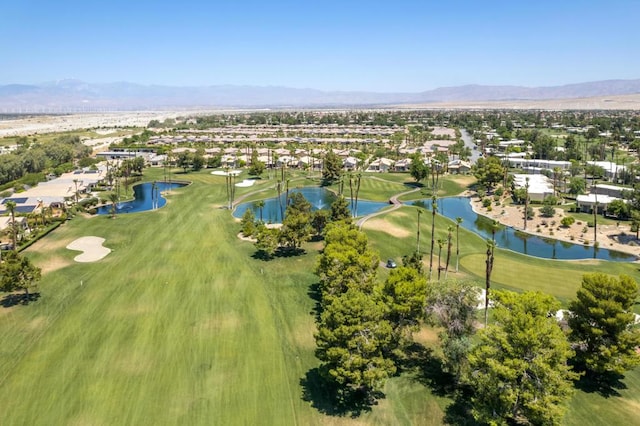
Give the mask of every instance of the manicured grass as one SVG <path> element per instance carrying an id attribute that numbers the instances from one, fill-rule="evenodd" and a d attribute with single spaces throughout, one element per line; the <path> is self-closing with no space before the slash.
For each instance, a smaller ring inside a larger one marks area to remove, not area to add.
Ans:
<path id="1" fill-rule="evenodd" d="M 317 279 L 313 273 L 319 243 L 309 243 L 305 255 L 266 262 L 253 258 L 253 244 L 235 238 L 239 226 L 225 208 L 225 178 L 204 172 L 174 175 L 177 179 L 193 180 L 190 186 L 170 191 L 168 204 L 157 211 L 122 215 L 115 219 L 75 217 L 25 252 L 36 264 L 45 268 L 40 299 L 28 306 L 0 308 L 0 397 L 5 413 L 2 424 L 332 424 L 440 424 L 450 399 L 432 394 L 422 382 L 408 373 L 390 380 L 385 387 L 386 398 L 356 419 L 326 415 L 302 396 L 307 389 L 313 394 L 323 393 L 313 382 L 307 383 L 304 377 L 319 364 L 315 356 L 313 303 L 309 288 Z M 496 285 L 524 291 L 537 285 L 564 301 L 575 293 L 575 279 L 588 269 L 638 275 L 636 264 L 610 263 L 550 262 L 498 250 L 494 271 Z M 640 388 L 640 369 L 628 374 L 621 399 L 577 392 L 566 424 L 631 424 Z M 405 235 L 399 238 L 381 229 L 366 230 L 374 247 L 380 251 L 381 259 L 409 254 L 416 246 L 417 208 L 408 206 L 380 217 Z M 461 228 L 461 276 L 483 277 L 484 240 Z M 91 265 L 73 262 L 76 253 L 63 248 L 74 239 L 88 234 L 106 238 L 105 246 L 115 250 L 104 259 Z M 421 215 L 421 251 L 429 252 L 431 214 Z M 394 182 L 380 182 L 372 178 L 365 191 L 385 193 L 404 184 Z M 445 237 L 448 220 L 438 215 L 437 236 Z M 269 185 L 267 181 L 251 188 L 238 188 L 237 197 Z M 147 177 L 152 180 L 161 178 L 163 170 L 148 170 Z M 387 273 L 380 269 L 381 280 Z"/>

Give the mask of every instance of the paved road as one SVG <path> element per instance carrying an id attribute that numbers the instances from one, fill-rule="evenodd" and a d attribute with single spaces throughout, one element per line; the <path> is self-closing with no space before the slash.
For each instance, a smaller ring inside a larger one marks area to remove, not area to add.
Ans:
<path id="1" fill-rule="evenodd" d="M 472 138 L 470 134 L 465 130 L 467 129 L 460 129 L 461 133 L 461 138 L 464 142 L 466 146 L 470 148 L 472 154 L 470 160 L 471 160 L 471 164 L 475 164 L 480 156 L 480 152 L 478 149 L 474 149 L 475 145 L 475 143 Z"/>

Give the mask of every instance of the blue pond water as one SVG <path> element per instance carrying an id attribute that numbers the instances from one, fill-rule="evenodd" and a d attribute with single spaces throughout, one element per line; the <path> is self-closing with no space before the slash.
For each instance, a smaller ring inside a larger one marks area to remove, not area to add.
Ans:
<path id="1" fill-rule="evenodd" d="M 636 257 L 628 254 L 610 250 L 539 237 L 518 231 L 510 227 L 500 226 L 495 235 L 496 243 L 498 247 L 541 258 L 570 260 L 585 259 L 600 259 L 612 261 L 635 261 Z M 492 220 L 473 212 L 468 198 L 462 197 L 451 197 L 437 200 L 438 213 L 451 219 L 458 217 L 463 219 L 461 226 L 485 238 L 492 238 Z M 412 202 L 411 204 L 422 206 L 431 211 L 431 199 L 426 199 Z"/>
<path id="2" fill-rule="evenodd" d="M 315 187 L 293 188 L 289 192 L 297 192 L 302 193 L 307 200 L 311 203 L 313 211 L 320 209 L 329 209 L 331 205 L 336 198 L 335 194 L 323 188 Z M 280 204 L 277 197 L 275 197 L 263 200 L 265 204 L 262 210 L 262 221 L 269 223 L 279 223 L 282 221 L 281 210 L 286 210 L 286 193 L 280 195 Z M 389 205 L 388 203 L 368 201 L 359 199 L 358 202 L 356 216 L 364 216 L 376 212 Z M 234 217 L 241 218 L 247 209 L 252 209 L 256 218 L 260 219 L 260 209 L 256 206 L 256 202 L 248 202 L 239 204 L 233 213 Z"/>
<path id="3" fill-rule="evenodd" d="M 187 184 L 172 182 L 156 182 L 156 195 L 154 198 L 153 189 L 153 183 L 148 182 L 135 185 L 133 188 L 135 200 L 118 203 L 117 208 L 117 214 L 139 212 L 151 210 L 162 207 L 166 204 L 166 199 L 161 196 L 162 192 L 167 190 L 185 186 Z M 97 209 L 97 214 L 104 215 L 111 214 L 112 205 L 108 205 L 102 206 Z"/>

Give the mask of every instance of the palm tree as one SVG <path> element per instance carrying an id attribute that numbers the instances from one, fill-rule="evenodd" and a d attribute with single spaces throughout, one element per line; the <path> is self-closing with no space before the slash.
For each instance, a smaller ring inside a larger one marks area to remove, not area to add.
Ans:
<path id="1" fill-rule="evenodd" d="M 528 215 L 528 211 L 529 203 L 528 205 L 529 199 L 529 195 L 528 191 L 529 187 L 529 179 L 527 176 L 525 186 L 525 199 L 524 226 L 524 230 L 526 230 L 527 226 Z"/>
<path id="2" fill-rule="evenodd" d="M 78 186 L 79 180 L 77 179 L 73 179 L 73 182 L 75 186 L 75 199 L 76 205 L 78 202 Z"/>
<path id="3" fill-rule="evenodd" d="M 445 281 L 447 278 L 451 253 L 452 240 L 453 226 L 448 226 L 447 245 L 447 253 L 445 271 Z"/>
<path id="4" fill-rule="evenodd" d="M 109 202 L 110 200 L 112 205 L 111 208 L 111 217 L 114 218 L 116 217 L 117 209 L 117 204 L 119 200 L 118 194 L 114 192 L 112 192 L 109 196 Z"/>
<path id="5" fill-rule="evenodd" d="M 456 273 L 460 272 L 459 271 L 459 229 L 460 225 L 463 221 L 464 220 L 460 217 L 456 217 L 456 268 Z"/>
<path id="6" fill-rule="evenodd" d="M 361 181 L 362 173 L 358 172 L 356 175 L 356 185 L 355 198 L 355 202 L 354 217 L 357 217 L 358 200 Z"/>
<path id="7" fill-rule="evenodd" d="M 12 238 L 13 250 L 16 251 L 17 249 L 17 242 L 16 231 L 17 231 L 15 223 L 15 216 L 16 202 L 12 200 L 10 200 L 5 203 L 6 207 L 9 212 L 11 219 L 11 226 Z"/>
<path id="8" fill-rule="evenodd" d="M 594 225 L 594 245 L 597 245 L 597 211 L 598 207 L 597 194 L 597 188 L 594 192 L 595 201 L 593 209 Z M 594 189 L 597 185 L 597 179 L 594 184 Z"/>
<path id="9" fill-rule="evenodd" d="M 420 218 L 423 211 L 422 209 L 418 208 L 417 213 L 418 213 L 417 232 L 417 247 L 416 252 L 419 253 L 420 251 Z"/>
<path id="10" fill-rule="evenodd" d="M 435 235 L 435 222 L 437 210 L 437 197 L 434 195 L 432 198 L 432 216 L 431 239 L 431 246 L 430 259 L 429 276 L 429 280 L 433 279 L 432 278 L 433 258 Z"/>
<path id="11" fill-rule="evenodd" d="M 493 267 L 494 259 L 495 241 L 487 240 L 487 247 L 486 256 L 487 254 L 486 263 L 486 272 L 485 307 L 485 328 L 488 323 L 488 315 L 489 295 L 490 289 L 491 275 Z"/>
<path id="12" fill-rule="evenodd" d="M 439 249 L 438 256 L 438 282 L 440 281 L 441 269 L 442 271 L 441 262 L 441 255 L 442 249 L 446 241 L 446 240 L 441 238 L 437 240 L 437 241 Z"/>
<path id="13" fill-rule="evenodd" d="M 256 206 L 259 210 L 260 216 L 260 221 L 263 222 L 263 210 L 265 206 L 265 204 L 264 200 L 260 200 L 256 202 Z"/>

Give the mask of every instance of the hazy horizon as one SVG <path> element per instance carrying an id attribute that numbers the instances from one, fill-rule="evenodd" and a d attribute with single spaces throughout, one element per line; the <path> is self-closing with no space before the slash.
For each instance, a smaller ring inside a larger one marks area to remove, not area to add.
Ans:
<path id="1" fill-rule="evenodd" d="M 264 2 L 249 0 L 239 4 L 220 4 L 188 0 L 180 3 L 115 1 L 97 4 L 71 0 L 60 3 L 35 0 L 27 2 L 11 2 L 4 7 L 0 36 L 6 41 L 0 61 L 0 84 L 37 84 L 66 79 L 76 79 L 91 83 L 129 82 L 138 84 L 185 87 L 225 85 L 283 87 L 328 91 L 415 92 L 466 85 L 546 87 L 596 81 L 639 79 L 640 59 L 635 53 L 635 17 L 640 15 L 639 2 L 615 0 L 605 3 L 594 1 L 539 2 L 522 4 L 503 0 L 486 3 L 467 1 L 437 2 L 401 1 L 393 2 L 369 1 L 306 3 L 288 1 Z"/>

